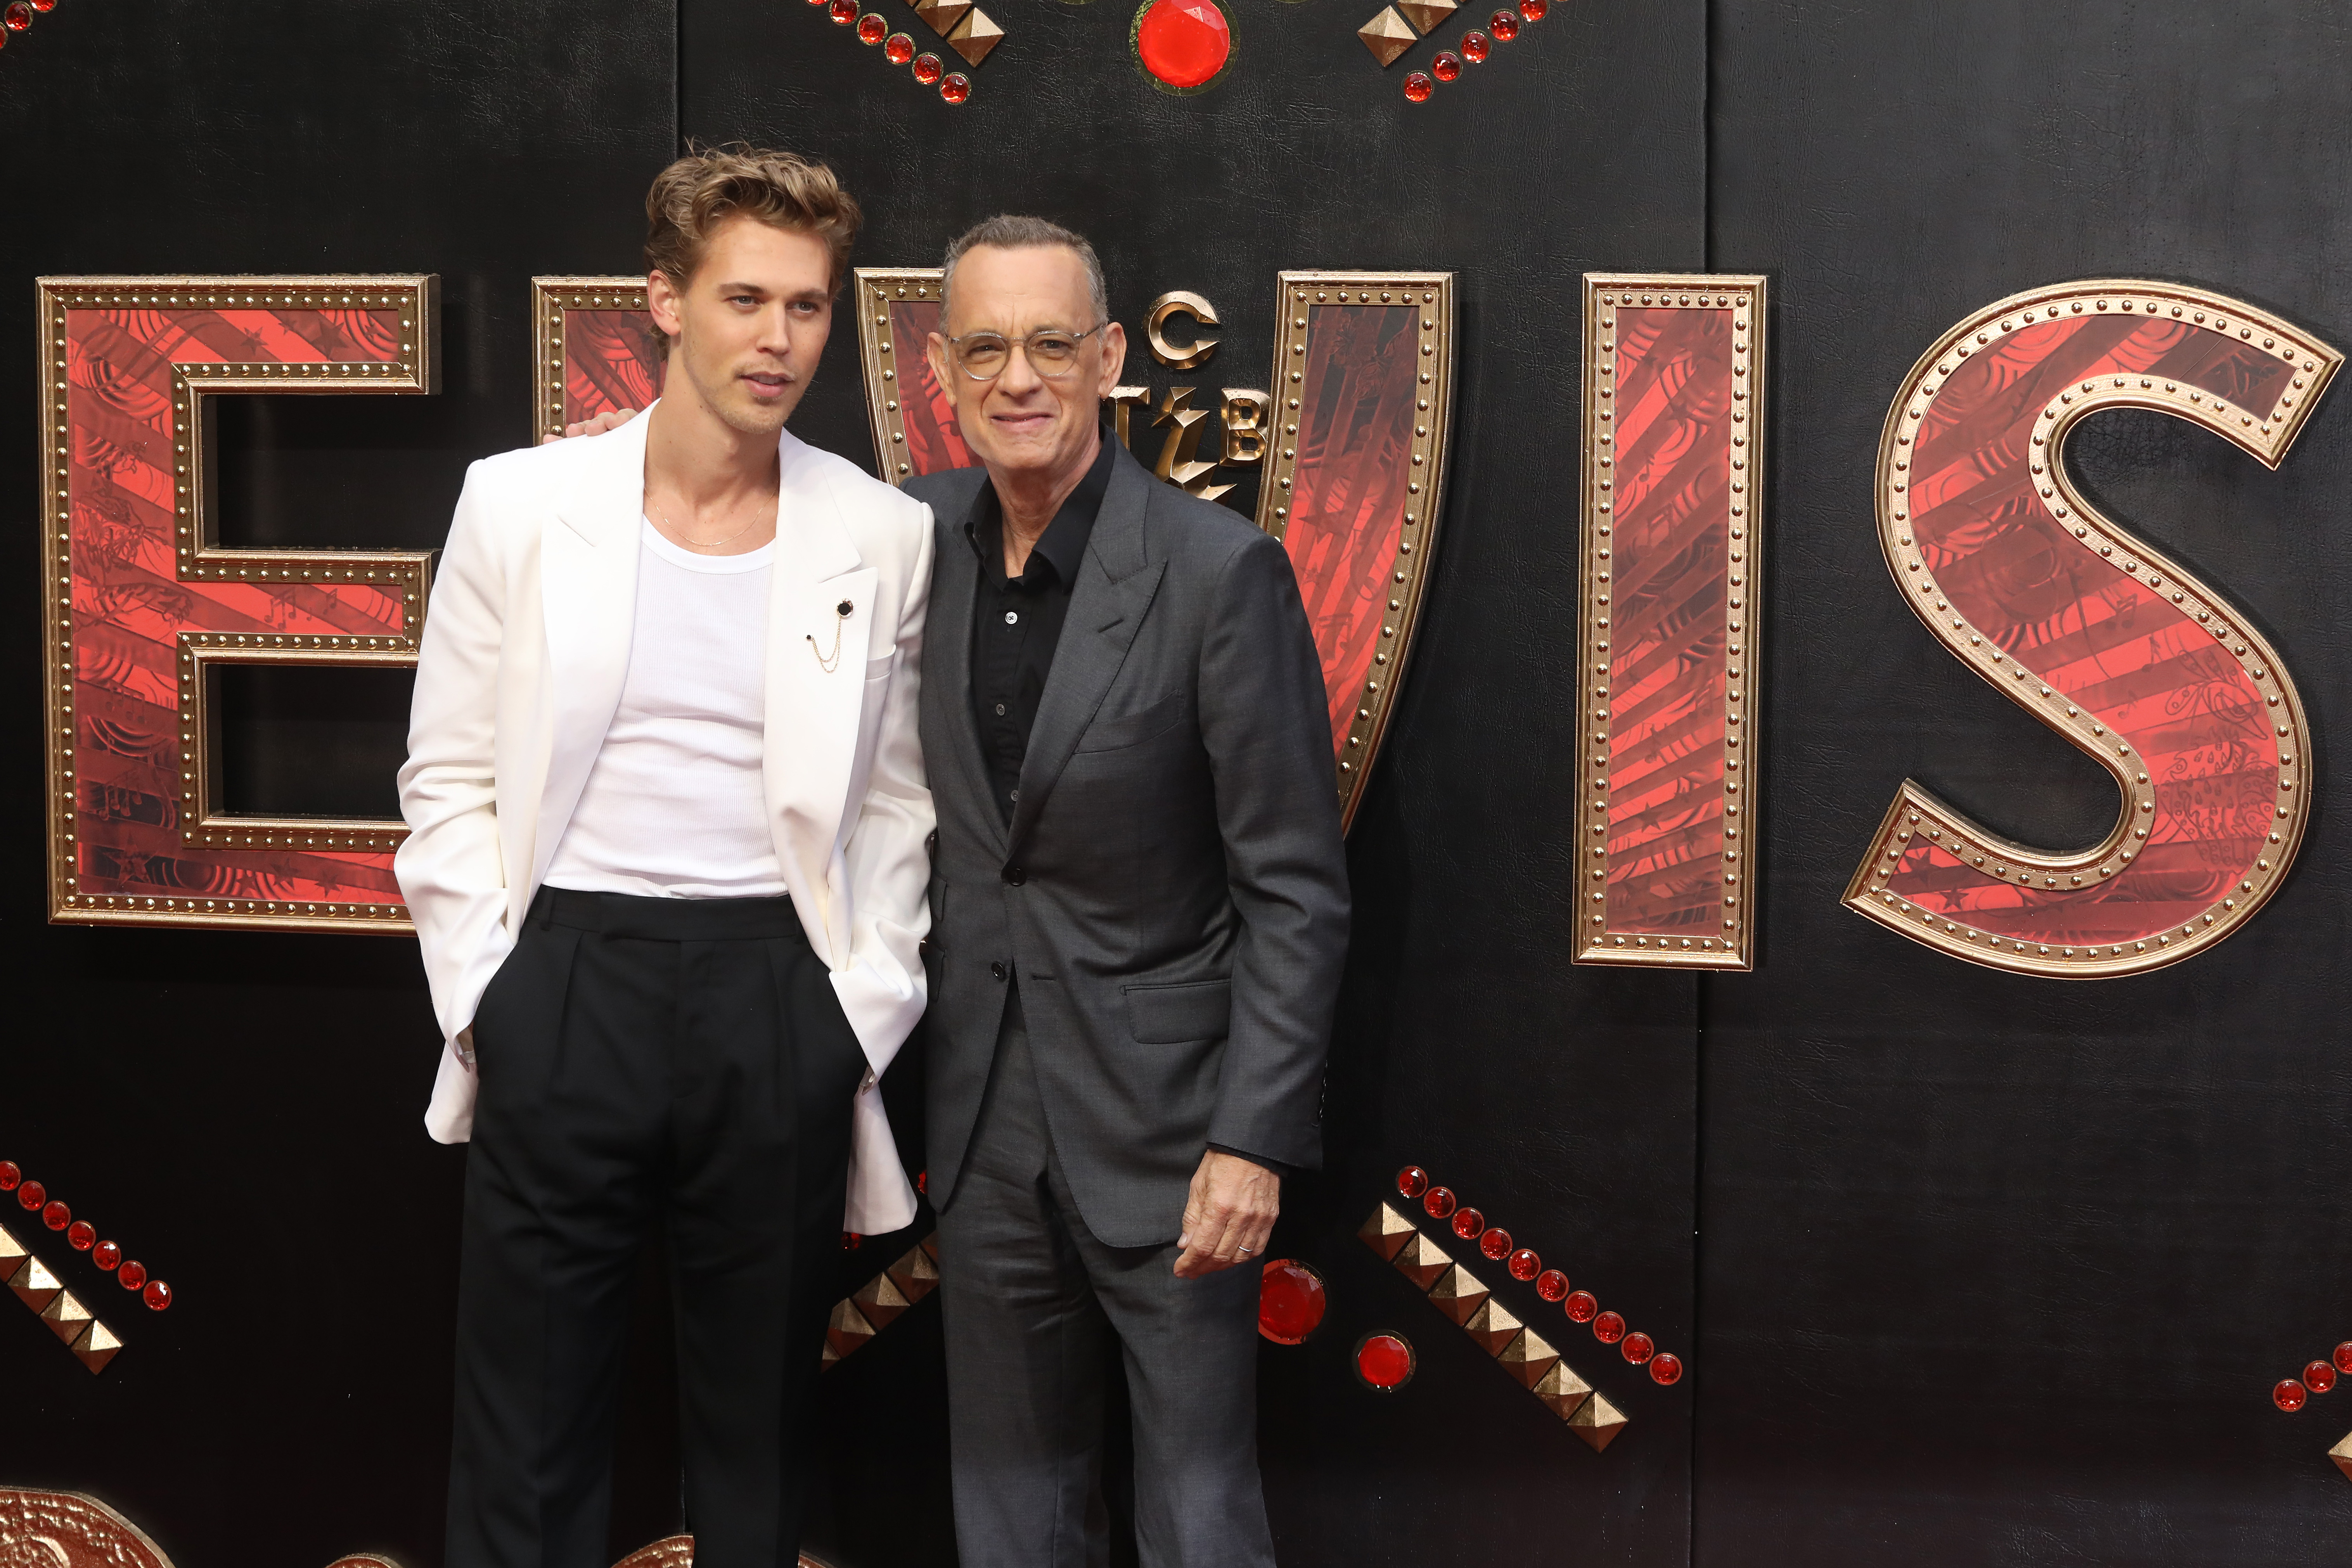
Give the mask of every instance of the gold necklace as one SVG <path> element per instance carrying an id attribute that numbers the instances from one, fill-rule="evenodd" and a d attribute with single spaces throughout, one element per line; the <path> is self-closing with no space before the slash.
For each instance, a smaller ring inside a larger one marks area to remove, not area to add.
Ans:
<path id="1" fill-rule="evenodd" d="M 755 517 L 752 522 L 725 537 L 711 541 L 697 541 L 686 536 L 663 510 L 656 506 L 653 509 L 660 517 L 667 531 L 679 542 L 698 549 L 713 549 L 740 538 L 758 526 L 761 520 Z"/>

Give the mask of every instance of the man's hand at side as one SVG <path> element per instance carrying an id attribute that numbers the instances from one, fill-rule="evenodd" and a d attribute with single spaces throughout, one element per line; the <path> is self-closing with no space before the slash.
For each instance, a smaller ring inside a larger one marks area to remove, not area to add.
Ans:
<path id="1" fill-rule="evenodd" d="M 630 409 L 617 409 L 600 414 L 588 420 L 576 422 L 566 425 L 561 437 L 551 434 L 543 437 L 542 444 L 552 444 L 558 440 L 587 436 L 601 435 L 624 424 L 636 416 L 637 410 Z"/>
<path id="2" fill-rule="evenodd" d="M 1261 1260 L 1279 1209 L 1280 1177 L 1248 1159 L 1213 1150 L 1207 1152 L 1192 1179 L 1179 1245 L 1184 1249 L 1173 1268 L 1177 1278 L 1198 1278 L 1243 1263 Z"/>

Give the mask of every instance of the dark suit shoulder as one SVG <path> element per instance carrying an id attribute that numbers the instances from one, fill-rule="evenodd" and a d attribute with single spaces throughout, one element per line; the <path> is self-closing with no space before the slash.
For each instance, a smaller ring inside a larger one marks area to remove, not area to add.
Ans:
<path id="1" fill-rule="evenodd" d="M 1151 503 L 1150 531 L 1151 554 L 1167 559 L 1173 570 L 1217 573 L 1240 552 L 1254 550 L 1282 552 L 1281 544 L 1250 521 L 1222 503 L 1191 496 L 1174 486 L 1155 481 L 1156 490 Z"/>
<path id="2" fill-rule="evenodd" d="M 930 506 L 936 517 L 943 523 L 951 520 L 960 523 L 987 480 L 986 468 L 975 466 L 911 477 L 898 487 L 902 493 Z"/>

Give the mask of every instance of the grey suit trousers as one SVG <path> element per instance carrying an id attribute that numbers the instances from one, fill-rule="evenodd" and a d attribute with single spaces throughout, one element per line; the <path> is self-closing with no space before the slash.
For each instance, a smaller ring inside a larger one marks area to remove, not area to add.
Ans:
<path id="1" fill-rule="evenodd" d="M 1052 1145 L 1017 994 L 1010 999 L 964 1171 L 939 1226 L 957 1535 L 961 1568 L 1100 1568 L 1108 1559 L 1108 1519 L 1100 1490 L 1108 1335 L 1119 1342 L 1133 1413 L 1137 1539 L 1142 1568 L 1272 1568 L 1274 1559 L 1255 1455 L 1256 1267 L 1248 1264 L 1191 1281 L 1172 1275 L 1178 1247 L 1108 1247 L 1087 1229 Z"/>

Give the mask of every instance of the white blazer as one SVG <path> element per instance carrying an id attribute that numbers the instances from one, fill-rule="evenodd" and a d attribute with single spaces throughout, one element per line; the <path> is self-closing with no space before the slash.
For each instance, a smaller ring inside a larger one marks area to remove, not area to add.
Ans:
<path id="1" fill-rule="evenodd" d="M 395 872 L 417 930 L 445 1047 L 425 1124 L 445 1143 L 469 1138 L 478 1080 L 461 1054 L 481 994 L 511 949 L 575 808 L 623 692 L 634 622 L 648 416 L 604 435 L 510 452 L 471 465 L 433 589 L 416 671 L 408 760 L 398 778 L 408 837 L 395 856 Z M 932 564 L 929 509 L 786 432 L 780 437 L 780 495 L 766 658 L 764 784 L 771 830 L 791 898 L 871 1068 L 855 1100 L 846 1229 L 881 1234 L 912 1223 L 916 1205 L 875 1085 L 925 1008 L 925 975 L 918 947 L 928 930 L 929 837 L 935 820 L 918 738 L 919 655 Z M 840 660 L 828 674 L 808 647 L 833 648 L 839 602 L 857 606 L 841 627 Z"/>

